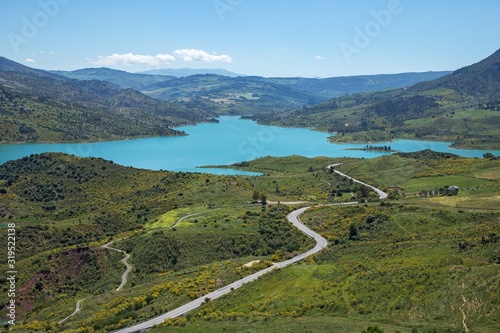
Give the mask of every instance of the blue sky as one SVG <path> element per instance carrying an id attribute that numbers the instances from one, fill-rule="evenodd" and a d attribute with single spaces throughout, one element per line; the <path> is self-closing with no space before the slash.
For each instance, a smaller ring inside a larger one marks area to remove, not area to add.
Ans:
<path id="1" fill-rule="evenodd" d="M 500 0 L 453 1 L 447 0 L 244 0 L 0 0 L 0 55 L 32 67 L 47 69 L 72 70 L 89 67 L 108 67 L 132 72 L 163 68 L 222 68 L 247 75 L 321 77 L 437 70 L 452 70 L 477 62 L 500 48 Z"/>

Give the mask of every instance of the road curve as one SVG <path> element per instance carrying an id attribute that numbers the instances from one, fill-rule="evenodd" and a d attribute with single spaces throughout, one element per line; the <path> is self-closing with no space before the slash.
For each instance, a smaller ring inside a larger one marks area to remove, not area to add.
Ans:
<path id="1" fill-rule="evenodd" d="M 168 312 L 156 317 L 127 328 L 114 331 L 114 333 L 135 333 L 161 323 L 166 319 L 179 317 L 199 307 L 208 299 L 213 300 L 229 293 L 232 291 L 241 287 L 245 284 L 253 281 L 273 270 L 283 268 L 302 260 L 312 255 L 317 253 L 323 249 L 328 245 L 328 241 L 323 237 L 306 226 L 300 220 L 300 216 L 312 206 L 308 206 L 293 211 L 287 215 L 287 219 L 297 228 L 309 237 L 315 240 L 316 244 L 313 248 L 286 261 L 275 263 L 271 266 L 216 290 Z M 376 191 L 379 195 L 380 199 L 385 199 L 388 195 L 379 189 L 370 185 L 354 179 L 334 169 L 337 174 L 353 179 L 353 181 L 369 187 Z M 358 202 L 349 202 L 347 203 L 330 204 L 326 206 L 355 204 Z M 343 164 L 338 163 L 327 166 L 327 168 L 333 167 Z M 176 224 L 182 220 L 181 218 Z"/>
<path id="2" fill-rule="evenodd" d="M 372 189 L 378 194 L 380 199 L 386 199 L 388 196 L 388 194 L 377 188 L 373 186 L 363 182 L 355 179 L 341 172 L 336 169 L 333 169 L 334 172 L 344 177 L 351 179 L 355 182 L 363 185 L 368 187 Z M 329 169 L 332 167 L 333 167 L 343 164 L 341 163 L 335 163 L 337 164 L 332 164 L 327 166 L 327 169 Z"/>
<path id="3" fill-rule="evenodd" d="M 126 261 L 130 258 L 130 254 L 122 250 L 115 248 L 111 247 L 110 245 L 116 241 L 112 241 L 108 243 L 103 245 L 102 246 L 102 247 L 108 249 L 116 251 L 124 254 L 125 256 L 121 261 L 126 267 L 126 269 L 122 275 L 120 284 L 116 290 L 117 291 L 121 290 L 125 285 L 127 283 L 127 279 L 128 275 L 132 269 L 134 267 Z"/>
<path id="4" fill-rule="evenodd" d="M 213 300 L 231 292 L 232 291 L 241 287 L 245 284 L 253 281 L 265 274 L 273 270 L 288 266 L 304 259 L 322 250 L 328 245 L 328 241 L 323 237 L 300 222 L 299 216 L 311 207 L 305 207 L 295 210 L 288 214 L 287 219 L 296 227 L 305 234 L 316 241 L 315 247 L 303 253 L 283 262 L 276 263 L 265 269 L 243 278 L 205 295 L 171 311 L 163 314 L 159 316 L 133 326 L 116 331 L 114 333 L 131 333 L 146 329 L 158 324 L 162 323 L 165 319 L 179 317 L 199 307 L 208 299 Z"/>

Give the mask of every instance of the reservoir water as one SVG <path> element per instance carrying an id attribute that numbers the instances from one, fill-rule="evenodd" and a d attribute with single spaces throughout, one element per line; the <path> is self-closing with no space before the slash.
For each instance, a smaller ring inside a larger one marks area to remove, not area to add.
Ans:
<path id="1" fill-rule="evenodd" d="M 237 170 L 219 169 L 201 169 L 196 166 L 213 165 L 226 165 L 238 162 L 251 160 L 263 156 L 277 156 L 300 155 L 308 157 L 322 156 L 335 157 L 361 157 L 370 158 L 383 155 L 383 152 L 355 150 L 349 148 L 362 148 L 367 144 L 333 144 L 326 141 L 329 134 L 300 128 L 285 128 L 260 125 L 250 120 L 243 120 L 237 117 L 222 116 L 219 123 L 207 123 L 178 128 L 190 135 L 177 137 L 160 137 L 90 143 L 28 144 L 8 144 L 0 145 L 0 163 L 37 153 L 48 152 L 61 152 L 83 157 L 101 157 L 122 165 L 148 169 L 197 172 L 208 172 L 218 174 L 248 174 Z M 375 145 L 389 145 L 393 150 L 408 152 L 429 149 L 441 152 L 447 152 L 467 157 L 481 157 L 486 151 L 500 156 L 500 151 L 466 150 L 449 148 L 450 142 L 419 141 L 411 140 L 398 140 L 393 142 L 379 143 Z"/>

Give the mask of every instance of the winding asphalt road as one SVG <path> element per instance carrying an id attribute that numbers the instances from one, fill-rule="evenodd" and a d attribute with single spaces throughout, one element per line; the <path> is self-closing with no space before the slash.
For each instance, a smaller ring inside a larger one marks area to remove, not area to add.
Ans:
<path id="1" fill-rule="evenodd" d="M 288 266 L 304 259 L 320 251 L 328 245 L 328 241 L 323 237 L 307 227 L 301 222 L 299 218 L 309 207 L 304 207 L 291 212 L 287 217 L 292 224 L 308 236 L 312 238 L 316 241 L 316 246 L 308 251 L 288 260 L 282 262 L 276 263 L 265 269 L 243 278 L 212 292 L 190 302 L 180 307 L 159 316 L 133 326 L 116 331 L 116 333 L 131 333 L 146 329 L 161 323 L 168 318 L 173 318 L 181 316 L 199 307 L 208 299 L 213 300 L 231 292 L 232 291 L 241 287 L 245 284 L 253 281 L 265 274 L 273 270 L 282 268 Z"/>
<path id="2" fill-rule="evenodd" d="M 384 199 L 388 197 L 387 193 L 386 193 L 379 189 L 373 186 L 363 182 L 355 179 L 341 172 L 336 169 L 333 170 L 333 171 L 338 174 L 344 177 L 351 179 L 355 182 L 363 185 L 368 187 L 372 189 L 378 194 L 380 199 Z M 327 166 L 327 169 L 331 169 L 329 168 L 334 167 L 344 164 L 342 163 L 335 163 L 337 164 L 332 164 Z"/>
<path id="3" fill-rule="evenodd" d="M 159 316 L 137 324 L 133 326 L 115 331 L 113 333 L 135 333 L 161 323 L 166 319 L 179 317 L 199 307 L 208 299 L 212 300 L 219 298 L 248 283 L 256 280 L 260 277 L 276 269 L 280 269 L 286 267 L 304 259 L 319 252 L 328 245 L 328 241 L 323 237 L 306 226 L 300 220 L 300 216 L 312 206 L 308 206 L 293 211 L 287 215 L 287 219 L 297 228 L 309 237 L 315 240 L 316 244 L 313 248 L 286 261 L 275 263 L 271 266 L 265 269 L 243 278 L 203 296 L 177 308 Z M 381 199 L 387 198 L 387 194 L 379 189 L 365 183 L 352 179 L 354 181 L 369 187 L 376 191 Z M 357 202 L 330 204 L 327 206 L 356 204 Z M 345 177 L 350 177 L 336 170 L 334 171 Z M 330 166 L 336 166 L 341 164 L 334 164 Z"/>

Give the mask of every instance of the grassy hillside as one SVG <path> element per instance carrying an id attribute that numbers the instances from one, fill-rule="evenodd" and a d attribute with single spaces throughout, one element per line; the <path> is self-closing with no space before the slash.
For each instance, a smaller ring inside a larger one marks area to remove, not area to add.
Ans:
<path id="1" fill-rule="evenodd" d="M 386 332 L 462 332 L 465 324 L 471 332 L 496 332 L 500 324 L 498 313 L 499 285 L 500 159 L 470 159 L 424 151 L 416 153 L 389 155 L 372 159 L 343 159 L 290 157 L 276 158 L 268 157 L 240 164 L 239 168 L 263 171 L 265 176 L 245 177 L 139 170 L 96 158 L 84 159 L 62 154 L 35 155 L 0 165 L 0 204 L 2 216 L 0 228 L 3 235 L 7 223 L 15 223 L 18 243 L 18 315 L 22 322 L 11 330 L 17 332 L 105 332 L 134 323 L 164 312 L 277 261 L 291 257 L 311 246 L 311 241 L 292 227 L 284 218 L 292 209 L 283 204 L 287 201 L 309 201 L 303 205 L 348 201 L 352 198 L 367 202 L 354 206 L 323 206 L 308 210 L 301 220 L 331 241 L 327 249 L 302 263 L 269 274 L 221 299 L 212 301 L 185 317 L 168 321 L 152 332 L 239 332 L 243 329 L 262 332 L 303 331 L 322 332 L 334 329 L 338 332 L 360 332 L 370 326 L 378 326 Z M 343 161 L 338 170 L 383 188 L 390 193 L 390 200 L 380 202 L 364 190 L 328 171 L 325 165 Z M 113 245 L 130 253 L 133 269 L 123 290 L 116 292 L 123 268 L 120 253 L 100 247 L 111 239 L 117 240 Z M 61 324 L 56 324 L 73 311 L 78 300 L 83 300 L 81 312 Z M 265 206 L 251 202 L 263 196 L 271 203 Z M 4 280 L 0 301 L 3 306 L 7 300 Z M 459 186 L 458 192 L 439 191 L 453 185 Z M 254 266 L 244 264 L 260 259 Z"/>
<path id="2" fill-rule="evenodd" d="M 379 326 L 386 332 L 464 332 L 464 324 L 472 332 L 497 332 L 499 324 L 498 306 L 499 302 L 498 249 L 499 240 L 498 231 L 499 213 L 463 212 L 438 208 L 414 207 L 402 207 L 395 205 L 340 208 L 323 207 L 307 212 L 302 220 L 332 240 L 331 246 L 312 261 L 273 273 L 223 299 L 212 302 L 190 316 L 184 327 L 156 329 L 152 332 L 187 332 L 218 331 L 237 332 L 242 329 L 263 332 L 281 332 L 284 327 L 293 332 L 322 332 L 332 330 L 336 332 L 360 332 L 369 326 Z M 350 224 L 357 227 L 358 237 L 349 239 Z"/>
<path id="3" fill-rule="evenodd" d="M 251 203 L 254 189 L 241 177 L 140 170 L 117 165 L 109 161 L 96 158 L 83 159 L 63 154 L 52 153 L 32 156 L 0 165 L 1 233 L 6 232 L 8 223 L 16 224 L 17 252 L 18 286 L 18 316 L 29 323 L 25 328 L 42 326 L 46 331 L 70 313 L 69 309 L 81 298 L 89 299 L 93 307 L 85 306 L 81 318 L 71 322 L 67 328 L 93 327 L 98 331 L 108 331 L 104 327 L 115 327 L 149 316 L 162 309 L 172 308 L 196 296 L 257 270 L 268 260 L 290 256 L 311 246 L 310 240 L 292 227 L 285 219 L 289 208 L 283 207 L 265 209 Z M 126 238 L 114 245 L 131 253 L 134 269 L 124 295 L 115 293 L 123 267 L 119 262 L 121 254 L 100 247 L 112 238 Z M 108 317 L 99 317 L 99 311 L 105 311 L 120 296 L 125 302 L 132 302 L 142 315 L 137 316 L 134 311 L 126 311 L 117 317 L 128 320 L 107 322 Z M 202 213 L 198 216 L 171 228 L 179 218 L 192 213 Z M 264 260 L 262 264 L 247 268 L 242 265 L 256 259 Z M 4 281 L 1 302 L 4 314 L 7 294 Z M 150 294 L 146 305 L 136 301 L 146 294 Z M 179 275 L 185 281 L 177 286 Z M 172 285 L 164 286 L 165 281 L 171 281 Z M 165 303 L 166 292 L 170 303 Z M 92 322 L 82 320 L 90 317 Z M 195 282 L 186 282 L 188 278 Z"/>
<path id="4" fill-rule="evenodd" d="M 500 50 L 478 63 L 458 70 L 450 74 L 434 80 L 417 84 L 411 88 L 372 93 L 361 93 L 340 97 L 323 103 L 287 112 L 255 116 L 258 121 L 283 126 L 310 127 L 337 133 L 331 140 L 339 142 L 354 141 L 369 142 L 390 140 L 397 137 L 402 138 L 450 141 L 457 147 L 469 147 L 485 149 L 500 149 L 500 142 L 498 138 L 500 89 Z"/>

